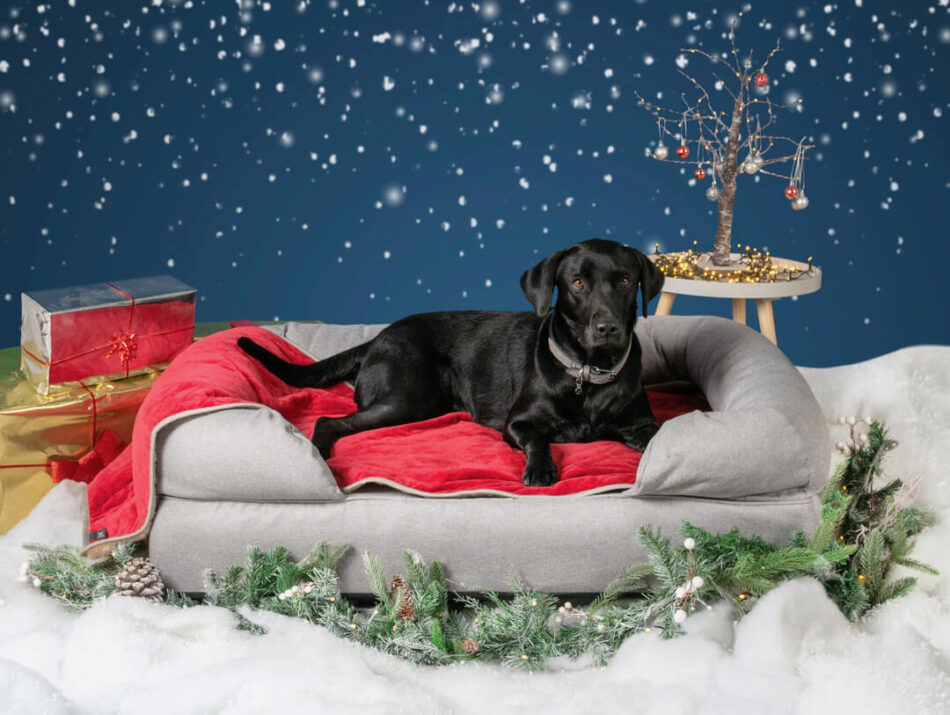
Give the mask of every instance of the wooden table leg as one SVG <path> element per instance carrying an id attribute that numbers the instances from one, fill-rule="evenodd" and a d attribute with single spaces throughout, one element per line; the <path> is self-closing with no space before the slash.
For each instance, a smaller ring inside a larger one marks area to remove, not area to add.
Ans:
<path id="1" fill-rule="evenodd" d="M 737 299 L 732 299 L 733 320 L 742 324 L 746 324 L 746 303 L 745 299 Z"/>
<path id="2" fill-rule="evenodd" d="M 777 339 L 772 304 L 772 300 L 766 299 L 756 299 L 760 333 L 769 340 L 777 346 Z"/>
<path id="3" fill-rule="evenodd" d="M 670 315 L 675 297 L 675 293 L 661 292 L 656 309 L 655 315 Z"/>

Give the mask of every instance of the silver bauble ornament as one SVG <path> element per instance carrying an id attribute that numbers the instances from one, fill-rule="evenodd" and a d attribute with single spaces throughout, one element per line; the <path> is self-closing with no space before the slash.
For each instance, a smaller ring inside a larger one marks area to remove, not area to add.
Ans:
<path id="1" fill-rule="evenodd" d="M 763 160 L 760 154 L 755 151 L 750 151 L 749 155 L 743 163 L 742 166 L 744 172 L 751 175 L 757 173 L 757 171 L 761 169 L 763 165 Z"/>
<path id="2" fill-rule="evenodd" d="M 706 189 L 706 198 L 710 201 L 718 201 L 720 197 L 720 191 L 717 185 L 712 185 Z"/>
<path id="3" fill-rule="evenodd" d="M 804 193 L 800 193 L 796 198 L 792 200 L 791 204 L 792 210 L 803 210 L 808 206 L 809 202 L 808 198 L 806 197 Z"/>
<path id="4" fill-rule="evenodd" d="M 667 158 L 669 153 L 668 147 L 665 146 L 661 140 L 657 146 L 653 154 L 654 158 L 662 160 Z"/>

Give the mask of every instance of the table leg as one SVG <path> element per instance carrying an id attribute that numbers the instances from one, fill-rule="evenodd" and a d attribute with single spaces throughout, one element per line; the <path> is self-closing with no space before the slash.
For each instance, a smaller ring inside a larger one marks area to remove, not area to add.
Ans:
<path id="1" fill-rule="evenodd" d="M 777 339 L 772 305 L 772 301 L 768 299 L 756 299 L 759 324 L 761 334 L 772 342 L 777 346 Z"/>
<path id="2" fill-rule="evenodd" d="M 656 310 L 655 315 L 670 315 L 675 297 L 675 293 L 661 292 Z"/>
<path id="3" fill-rule="evenodd" d="M 746 324 L 746 303 L 745 299 L 736 299 L 732 299 L 733 316 L 733 320 L 742 324 Z"/>

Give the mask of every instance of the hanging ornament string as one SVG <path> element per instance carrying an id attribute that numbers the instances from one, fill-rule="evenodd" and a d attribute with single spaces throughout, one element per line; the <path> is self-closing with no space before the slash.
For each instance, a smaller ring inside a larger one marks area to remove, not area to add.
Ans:
<path id="1" fill-rule="evenodd" d="M 793 210 L 801 210 L 807 207 L 809 202 L 804 191 L 804 136 L 798 146 L 793 163 L 792 182 L 788 189 L 796 188 L 797 192 L 795 196 L 789 197 L 792 201 L 791 206 Z"/>
<path id="2" fill-rule="evenodd" d="M 706 171 L 703 166 L 704 162 L 704 142 L 701 138 L 697 151 L 697 159 L 698 163 L 694 175 L 697 181 L 702 181 L 706 176 Z"/>
<path id="3" fill-rule="evenodd" d="M 795 199 L 800 195 L 799 187 L 801 152 L 801 142 L 796 150 L 793 161 L 792 173 L 789 180 L 790 182 L 785 191 L 785 195 L 790 201 Z"/>
<path id="4" fill-rule="evenodd" d="M 666 120 L 662 118 L 658 118 L 657 124 L 658 128 L 658 141 L 655 152 L 653 154 L 654 158 L 664 160 L 668 157 L 668 149 L 663 142 L 663 138 L 666 132 Z"/>
<path id="5" fill-rule="evenodd" d="M 716 176 L 719 170 L 721 159 L 720 154 L 713 149 L 712 156 L 712 165 L 710 173 L 711 177 L 711 184 L 706 191 L 706 198 L 710 201 L 718 201 L 720 197 L 720 191 L 716 181 Z"/>
<path id="6" fill-rule="evenodd" d="M 759 119 L 757 118 L 756 129 L 749 140 L 749 153 L 742 166 L 743 171 L 751 175 L 757 173 L 762 167 L 764 163 L 761 153 L 761 127 Z"/>
<path id="7" fill-rule="evenodd" d="M 680 122 L 680 145 L 677 147 L 676 152 L 677 156 L 681 159 L 686 159 L 689 155 L 690 151 L 687 142 L 687 114 L 685 111 Z"/>

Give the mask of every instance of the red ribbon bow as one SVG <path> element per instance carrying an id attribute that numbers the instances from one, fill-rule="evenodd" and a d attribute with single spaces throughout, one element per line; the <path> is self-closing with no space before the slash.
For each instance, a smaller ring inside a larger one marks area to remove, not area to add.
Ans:
<path id="1" fill-rule="evenodd" d="M 120 454 L 126 446 L 112 430 L 106 429 L 89 452 L 77 460 L 67 459 L 54 459 L 50 461 L 50 473 L 54 483 L 58 483 L 66 479 L 88 483 Z"/>
<path id="2" fill-rule="evenodd" d="M 113 341 L 105 357 L 110 357 L 114 354 L 118 354 L 120 363 L 122 367 L 128 370 L 128 365 L 135 356 L 138 347 L 135 333 L 116 333 L 112 335 Z"/>

